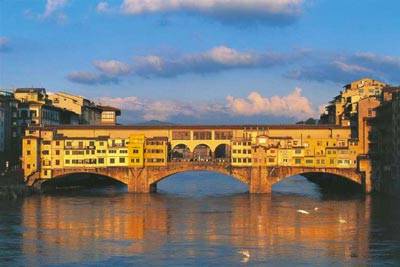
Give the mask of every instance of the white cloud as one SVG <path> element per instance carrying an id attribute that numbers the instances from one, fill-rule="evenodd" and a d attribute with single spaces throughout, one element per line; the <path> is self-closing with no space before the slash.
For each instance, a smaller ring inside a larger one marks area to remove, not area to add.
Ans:
<path id="1" fill-rule="evenodd" d="M 233 23 L 248 22 L 253 22 L 255 21 L 279 25 L 290 23 L 299 16 L 302 10 L 303 0 L 150 0 L 124 0 L 121 6 L 122 11 L 127 14 L 134 15 L 159 12 L 161 13 L 182 12 L 210 17 L 220 21 Z"/>
<path id="2" fill-rule="evenodd" d="M 46 3 L 45 10 L 43 14 L 43 18 L 44 16 L 45 18 L 50 16 L 57 11 L 63 8 L 68 2 L 68 0 L 47 0 Z"/>
<path id="3" fill-rule="evenodd" d="M 104 61 L 98 60 L 93 62 L 93 65 L 99 70 L 104 73 L 108 75 L 115 76 L 125 75 L 130 73 L 131 69 L 129 65 L 120 61 L 116 60 L 112 60 Z"/>
<path id="4" fill-rule="evenodd" d="M 100 103 L 117 107 L 123 110 L 139 112 L 141 117 L 145 120 L 158 120 L 165 121 L 175 116 L 180 116 L 199 117 L 210 112 L 225 112 L 222 105 L 210 103 L 198 103 L 169 100 L 152 100 L 140 99 L 135 96 L 129 96 L 127 97 L 103 97 L 98 100 Z"/>
<path id="5" fill-rule="evenodd" d="M 110 7 L 108 3 L 104 1 L 100 2 L 99 2 L 96 7 L 96 11 L 100 13 L 105 13 L 109 11 L 110 9 Z"/>
<path id="6" fill-rule="evenodd" d="M 207 102 L 188 102 L 168 100 L 151 100 L 141 99 L 135 96 L 125 97 L 104 97 L 99 99 L 100 103 L 117 107 L 124 110 L 137 112 L 143 120 L 157 120 L 166 121 L 172 118 L 181 117 L 190 117 L 194 118 L 211 117 L 223 117 L 227 118 L 234 117 L 248 117 L 252 116 L 265 117 L 281 117 L 301 119 L 318 116 L 319 112 L 315 109 L 307 98 L 301 95 L 301 90 L 297 88 L 287 96 L 281 96 L 263 97 L 259 92 L 253 92 L 246 98 L 236 98 L 228 96 L 226 102 L 217 102 L 213 103 Z"/>
<path id="7" fill-rule="evenodd" d="M 293 117 L 295 118 L 302 119 L 316 116 L 318 113 L 306 97 L 302 96 L 300 88 L 297 88 L 287 96 L 281 96 L 263 97 L 259 92 L 252 92 L 245 98 L 235 98 L 231 96 L 227 96 L 228 106 L 231 111 L 237 115 L 251 116 L 258 115 L 269 115 Z"/>

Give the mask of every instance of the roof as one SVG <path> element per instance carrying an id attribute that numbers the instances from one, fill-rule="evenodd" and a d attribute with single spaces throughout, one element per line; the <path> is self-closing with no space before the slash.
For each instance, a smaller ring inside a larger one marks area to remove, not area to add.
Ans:
<path id="1" fill-rule="evenodd" d="M 102 106 L 98 105 L 97 107 L 104 111 L 114 111 L 118 114 L 116 115 L 121 115 L 121 111 L 120 109 L 109 106 Z"/>
<path id="2" fill-rule="evenodd" d="M 286 125 L 282 124 L 282 125 L 253 124 L 233 125 L 214 125 L 216 124 L 210 125 L 198 125 L 192 124 L 194 125 L 69 125 L 47 126 L 31 126 L 30 129 L 57 130 L 69 129 L 84 130 L 89 129 L 94 130 L 98 129 L 105 130 L 103 129 L 116 130 L 213 130 L 217 129 L 238 130 L 242 129 L 245 130 L 257 130 L 282 129 L 292 129 L 296 130 L 313 129 L 325 129 L 329 130 L 340 129 L 351 129 L 347 126 L 332 125 L 328 124 L 316 125 L 290 124 Z"/>
<path id="3" fill-rule="evenodd" d="M 17 93 L 23 93 L 38 92 L 44 92 L 46 91 L 45 88 L 18 88 L 14 91 Z"/>

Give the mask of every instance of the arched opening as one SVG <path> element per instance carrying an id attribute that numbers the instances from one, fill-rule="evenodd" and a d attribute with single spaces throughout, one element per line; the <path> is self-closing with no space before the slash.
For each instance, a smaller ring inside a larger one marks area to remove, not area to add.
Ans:
<path id="1" fill-rule="evenodd" d="M 192 158 L 192 154 L 190 150 L 187 145 L 183 144 L 177 144 L 171 151 L 171 155 L 170 157 L 172 161 L 190 161 Z"/>
<path id="2" fill-rule="evenodd" d="M 188 195 L 196 197 L 228 195 L 236 194 L 248 192 L 248 185 L 231 176 L 212 171 L 187 171 L 174 174 L 163 179 L 157 182 L 157 192 L 161 194 L 167 194 Z"/>
<path id="3" fill-rule="evenodd" d="M 49 193 L 57 191 L 72 191 L 93 190 L 97 190 L 122 191 L 126 191 L 127 185 L 113 178 L 106 176 L 97 174 L 89 173 L 73 173 L 47 180 L 41 183 L 41 190 L 46 193 Z"/>
<path id="4" fill-rule="evenodd" d="M 326 199 L 333 198 L 349 197 L 358 196 L 362 189 L 362 185 L 353 181 L 349 178 L 329 173 L 323 173 L 320 172 L 316 173 L 303 173 L 285 178 L 274 184 L 272 188 L 273 192 L 276 193 L 293 194 L 310 196 L 310 197 Z"/>
<path id="5" fill-rule="evenodd" d="M 212 161 L 213 157 L 213 155 L 212 151 L 209 146 L 208 146 L 204 144 L 200 144 L 195 147 L 193 151 L 193 160 L 196 161 Z"/>
<path id="6" fill-rule="evenodd" d="M 220 162 L 230 162 L 230 146 L 227 144 L 221 144 L 217 146 L 214 153 L 215 159 Z"/>

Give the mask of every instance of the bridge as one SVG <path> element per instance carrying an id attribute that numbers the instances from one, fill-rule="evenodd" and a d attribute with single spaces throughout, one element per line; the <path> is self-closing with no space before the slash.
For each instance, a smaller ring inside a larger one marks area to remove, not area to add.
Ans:
<path id="1" fill-rule="evenodd" d="M 250 193 L 270 193 L 272 185 L 288 177 L 296 175 L 313 176 L 320 175 L 322 180 L 330 176 L 339 177 L 362 186 L 367 193 L 371 186 L 368 162 L 360 151 L 362 144 L 350 138 L 350 129 L 345 127 L 329 126 L 282 125 L 230 126 L 154 126 L 150 127 L 138 126 L 62 126 L 32 127 L 28 129 L 23 141 L 23 166 L 27 183 L 39 185 L 44 182 L 53 181 L 73 175 L 84 173 L 105 176 L 125 184 L 130 192 L 143 193 L 155 192 L 158 182 L 175 174 L 191 171 L 209 171 L 228 175 L 248 186 Z"/>
<path id="2" fill-rule="evenodd" d="M 163 167 L 147 167 L 139 169 L 138 168 L 116 167 L 92 168 L 78 168 L 80 169 L 71 168 L 55 169 L 52 181 L 74 174 L 80 174 L 84 173 L 102 175 L 116 180 L 126 185 L 129 192 L 144 193 L 156 192 L 157 183 L 166 178 L 176 174 L 191 171 L 207 171 L 219 173 L 230 176 L 239 181 L 247 185 L 250 193 L 270 193 L 273 185 L 278 182 L 288 177 L 296 175 L 319 174 L 327 174 L 342 177 L 358 184 L 363 185 L 362 175 L 354 169 L 330 168 L 284 167 L 286 166 L 264 168 L 258 167 L 232 167 L 229 163 L 207 162 L 173 162 Z"/>

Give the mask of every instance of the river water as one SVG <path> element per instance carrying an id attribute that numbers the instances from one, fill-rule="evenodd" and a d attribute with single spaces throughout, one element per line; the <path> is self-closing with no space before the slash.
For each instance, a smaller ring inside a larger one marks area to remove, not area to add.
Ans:
<path id="1" fill-rule="evenodd" d="M 331 194 L 321 193 L 318 186 L 299 176 L 289 178 L 274 186 L 272 195 L 249 195 L 246 187 L 229 177 L 212 173 L 201 172 L 176 175 L 159 183 L 157 194 L 131 194 L 112 188 L 29 197 L 18 202 L 0 202 L 0 266 L 211 266 L 267 265 L 272 266 L 400 266 L 400 202 L 394 199 L 374 196 Z"/>

